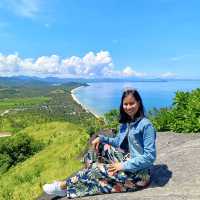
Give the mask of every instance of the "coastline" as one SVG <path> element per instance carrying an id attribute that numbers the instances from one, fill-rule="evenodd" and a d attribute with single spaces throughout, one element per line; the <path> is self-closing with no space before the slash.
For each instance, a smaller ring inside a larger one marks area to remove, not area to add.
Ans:
<path id="1" fill-rule="evenodd" d="M 78 104 L 87 112 L 89 112 L 97 118 L 99 119 L 101 116 L 100 116 L 93 111 L 85 105 L 78 100 L 75 95 L 75 91 L 83 87 L 86 87 L 84 86 L 80 86 L 71 90 L 71 95 L 74 101 Z"/>

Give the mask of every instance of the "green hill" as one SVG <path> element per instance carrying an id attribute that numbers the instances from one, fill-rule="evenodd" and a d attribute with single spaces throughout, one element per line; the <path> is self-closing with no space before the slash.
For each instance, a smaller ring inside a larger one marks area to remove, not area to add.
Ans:
<path id="1" fill-rule="evenodd" d="M 23 132 L 31 136 L 36 140 L 41 141 L 45 144 L 45 148 L 36 154 L 32 157 L 23 162 L 18 164 L 10 169 L 5 173 L 0 176 L 0 199 L 5 200 L 25 200 L 34 199 L 39 196 L 42 191 L 41 187 L 44 183 L 51 182 L 55 180 L 63 179 L 82 167 L 78 158 L 82 151 L 83 152 L 87 145 L 87 141 L 89 138 L 89 136 L 84 129 L 75 125 L 70 123 L 60 122 L 52 122 L 43 124 L 31 126 L 23 130 Z"/>

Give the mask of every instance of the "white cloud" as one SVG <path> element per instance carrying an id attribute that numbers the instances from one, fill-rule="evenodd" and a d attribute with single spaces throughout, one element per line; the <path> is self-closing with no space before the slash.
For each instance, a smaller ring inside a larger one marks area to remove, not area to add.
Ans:
<path id="1" fill-rule="evenodd" d="M 115 39 L 113 39 L 112 42 L 114 44 L 118 44 L 119 42 L 119 40 Z"/>
<path id="2" fill-rule="evenodd" d="M 33 18 L 34 17 L 39 13 L 41 4 L 41 0 L 3 0 L 1 3 L 1 7 L 6 8 L 10 11 L 15 13 L 16 14 L 23 17 Z"/>
<path id="3" fill-rule="evenodd" d="M 0 71 L 1 75 L 3 73 L 7 74 L 11 73 L 15 73 L 19 71 L 20 71 L 20 62 L 21 60 L 17 54 L 16 54 L 5 56 L 1 54 L 0 55 Z"/>
<path id="4" fill-rule="evenodd" d="M 74 76 L 81 77 L 81 76 L 88 77 L 105 76 L 108 71 L 112 70 L 113 65 L 111 56 L 110 56 L 109 52 L 105 51 L 101 51 L 97 53 L 90 52 L 81 58 L 76 56 L 71 57 L 62 59 L 57 55 L 46 56 L 42 56 L 35 59 L 31 58 L 20 58 L 18 54 L 8 55 L 6 56 L 0 53 L 0 75 L 6 75 L 12 73 L 30 74 L 47 75 L 51 74 L 52 75 Z"/>
<path id="5" fill-rule="evenodd" d="M 179 61 L 184 59 L 188 57 L 195 56 L 200 56 L 196 54 L 184 54 L 184 55 L 172 57 L 169 59 L 172 61 Z"/>
<path id="6" fill-rule="evenodd" d="M 81 66 L 83 65 L 82 60 L 81 58 L 76 56 L 71 56 L 73 57 L 67 58 L 62 60 L 61 65 L 61 72 L 68 74 L 76 75 L 80 75 L 81 73 Z"/>
<path id="7" fill-rule="evenodd" d="M 68 73 L 69 74 L 83 76 L 81 75 L 92 76 L 96 76 L 100 75 L 102 76 L 106 76 L 106 74 L 105 73 L 111 69 L 113 65 L 112 60 L 112 59 L 108 51 L 101 51 L 97 53 L 96 54 L 92 52 L 87 53 L 83 58 L 73 56 L 69 58 L 62 60 L 61 69 L 62 67 L 62 72 Z"/>
<path id="8" fill-rule="evenodd" d="M 88 52 L 84 57 L 73 56 L 66 58 L 62 58 L 58 55 L 44 56 L 39 57 L 35 59 L 31 58 L 21 58 L 17 53 L 9 55 L 0 54 L 0 75 L 4 76 L 17 75 L 29 75 L 40 76 L 44 77 L 47 76 L 70 77 L 82 77 L 87 78 L 92 77 L 113 77 L 117 78 L 134 77 L 148 77 L 148 74 L 142 72 L 138 72 L 134 70 L 131 66 L 127 66 L 121 70 L 117 70 L 114 65 L 110 53 L 107 51 L 101 51 L 96 53 L 92 52 Z M 175 74 L 168 72 L 160 75 L 160 77 L 171 77 Z"/>
<path id="9" fill-rule="evenodd" d="M 39 57 L 35 62 L 33 66 L 33 71 L 35 71 L 43 73 L 59 73 L 60 60 L 59 56 L 55 55 L 51 55 L 50 57 L 46 56 Z"/>
<path id="10" fill-rule="evenodd" d="M 130 66 L 127 66 L 127 68 L 126 66 L 122 72 L 123 75 L 128 77 L 135 76 L 139 77 L 143 77 L 147 75 L 146 73 L 137 72 L 133 70 Z"/>
<path id="11" fill-rule="evenodd" d="M 178 56 L 170 58 L 171 61 L 178 61 L 183 59 L 184 58 L 185 58 L 184 54 L 183 56 Z"/>

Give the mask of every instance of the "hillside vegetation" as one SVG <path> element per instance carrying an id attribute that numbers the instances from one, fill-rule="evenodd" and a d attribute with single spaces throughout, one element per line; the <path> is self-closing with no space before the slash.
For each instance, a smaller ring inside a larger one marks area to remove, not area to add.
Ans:
<path id="1" fill-rule="evenodd" d="M 39 196 L 42 191 L 41 187 L 44 183 L 51 182 L 56 179 L 63 179 L 82 167 L 79 159 L 80 153 L 83 152 L 87 145 L 86 145 L 89 137 L 84 129 L 70 123 L 58 122 L 53 122 L 40 125 L 35 125 L 27 128 L 22 131 L 22 135 L 24 132 L 38 142 L 42 142 L 45 146 L 41 151 L 37 153 L 33 156 L 11 168 L 5 173 L 1 174 L 0 179 L 0 199 L 5 200 L 25 200 L 34 199 Z"/>
<path id="2" fill-rule="evenodd" d="M 149 116 L 152 121 L 159 132 L 160 131 L 172 131 L 181 133 L 191 133 L 189 132 L 199 133 L 200 131 L 200 88 L 198 88 L 190 92 L 187 92 L 177 91 L 172 104 L 171 108 L 163 108 L 159 110 L 155 109 L 151 111 Z"/>
<path id="3" fill-rule="evenodd" d="M 86 84 L 74 83 L 69 83 L 58 85 L 44 83 L 38 82 L 37 83 L 33 82 L 26 85 L 22 85 L 16 84 L 16 86 L 10 85 L 5 86 L 5 84 L 0 85 L 0 132 L 7 132 L 16 133 L 25 128 L 31 126 L 35 124 L 39 124 L 56 121 L 66 121 L 78 124 L 87 127 L 90 134 L 94 132 L 95 127 L 91 129 L 90 125 L 95 123 L 96 119 L 91 113 L 87 112 L 78 104 L 73 100 L 71 94 L 71 90 L 79 86 L 87 85 Z"/>
<path id="4" fill-rule="evenodd" d="M 0 133 L 9 133 L 13 136 L 5 138 L 0 138 L 0 199 L 5 200 L 13 200 L 34 199 L 40 195 L 41 191 L 41 187 L 44 183 L 51 182 L 55 179 L 63 179 L 77 170 L 82 166 L 80 161 L 80 155 L 86 147 L 89 136 L 99 129 L 103 121 L 97 119 L 90 113 L 84 109 L 72 99 L 71 92 L 72 89 L 87 84 L 77 83 L 71 83 L 59 84 L 45 83 L 41 81 L 24 80 L 16 81 L 5 80 L 0 78 Z"/>

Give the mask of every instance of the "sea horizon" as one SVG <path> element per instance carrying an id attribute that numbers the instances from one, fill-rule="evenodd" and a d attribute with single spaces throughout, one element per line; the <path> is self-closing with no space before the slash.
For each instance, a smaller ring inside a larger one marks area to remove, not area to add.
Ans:
<path id="1" fill-rule="evenodd" d="M 103 117 L 105 113 L 113 109 L 119 109 L 121 97 L 123 90 L 128 87 L 134 88 L 138 90 L 143 100 L 143 102 L 146 112 L 154 108 L 160 109 L 160 108 L 172 106 L 173 99 L 176 91 L 190 91 L 199 87 L 200 85 L 200 80 L 169 80 L 166 82 L 142 82 L 144 81 L 138 82 L 114 82 L 116 83 L 108 82 L 97 82 L 99 83 L 90 82 L 86 83 L 90 86 L 81 86 L 74 89 L 71 92 L 73 99 L 85 109 L 93 114 L 97 117 Z"/>

